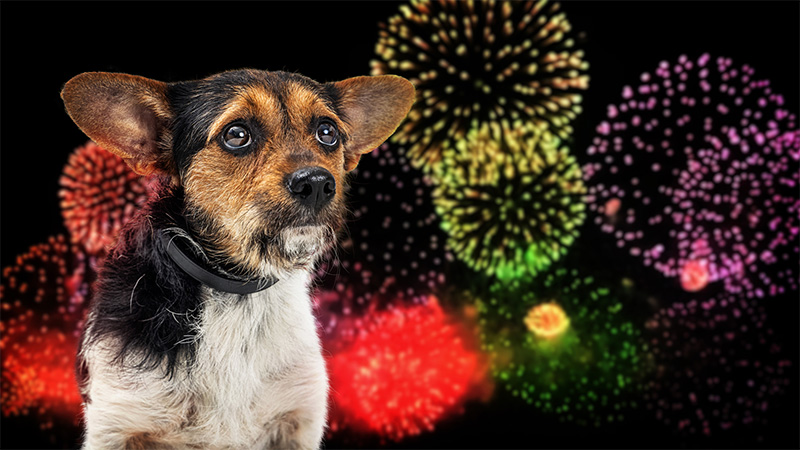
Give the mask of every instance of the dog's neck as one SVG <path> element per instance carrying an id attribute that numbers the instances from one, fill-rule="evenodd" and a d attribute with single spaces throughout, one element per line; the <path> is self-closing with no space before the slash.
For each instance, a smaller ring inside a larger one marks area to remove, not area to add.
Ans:
<path id="1" fill-rule="evenodd" d="M 220 270 L 211 269 L 196 257 L 204 254 L 200 245 L 184 230 L 177 228 L 159 230 L 159 241 L 165 252 L 175 264 L 189 276 L 207 286 L 221 292 L 243 295 L 253 294 L 264 290 L 275 284 L 279 280 L 274 277 L 263 277 L 252 280 L 247 280 L 235 277 Z"/>

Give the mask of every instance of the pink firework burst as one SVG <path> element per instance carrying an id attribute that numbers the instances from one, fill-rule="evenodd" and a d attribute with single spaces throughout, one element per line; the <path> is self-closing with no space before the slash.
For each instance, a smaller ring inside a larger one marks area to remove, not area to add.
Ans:
<path id="1" fill-rule="evenodd" d="M 76 422 L 80 412 L 80 398 L 75 380 L 74 367 L 81 323 L 84 313 L 88 287 L 85 259 L 76 246 L 69 243 L 64 236 L 50 238 L 47 243 L 34 246 L 26 253 L 18 257 L 15 265 L 4 268 L 0 294 L 2 313 L 0 347 L 2 351 L 2 416 L 36 415 L 42 430 L 52 428 L 55 420 Z"/>
<path id="2" fill-rule="evenodd" d="M 650 385 L 651 391 L 645 396 L 647 408 L 653 411 L 658 419 L 683 436 L 695 435 L 718 436 L 733 435 L 748 439 L 762 437 L 768 421 L 768 410 L 778 404 L 791 379 L 797 379 L 791 361 L 784 356 L 772 330 L 767 325 L 767 316 L 763 307 L 741 293 L 735 294 L 726 293 L 717 299 L 679 302 L 658 311 L 647 324 L 648 340 L 657 364 L 657 375 Z"/>
<path id="3" fill-rule="evenodd" d="M 588 147 L 584 175 L 589 191 L 590 210 L 596 212 L 595 222 L 644 263 L 677 280 L 689 291 L 702 290 L 707 284 L 721 282 L 729 293 L 744 292 L 748 296 L 774 295 L 797 287 L 798 230 L 800 226 L 800 163 L 800 138 L 795 115 L 783 108 L 784 98 L 773 91 L 768 80 L 757 79 L 752 66 L 735 66 L 729 58 L 713 59 L 706 53 L 695 60 L 682 56 L 674 63 L 663 61 L 653 73 L 642 73 L 639 85 L 623 87 L 621 102 L 608 106 L 607 119 L 599 124 L 592 145 Z"/>
<path id="4" fill-rule="evenodd" d="M 103 255 L 108 246 L 114 243 L 122 226 L 148 198 L 152 191 L 150 179 L 144 178 L 133 172 L 121 158 L 107 151 L 90 141 L 71 155 L 60 179 L 61 189 L 59 193 L 65 225 L 70 232 L 72 241 L 82 245 L 90 255 Z"/>

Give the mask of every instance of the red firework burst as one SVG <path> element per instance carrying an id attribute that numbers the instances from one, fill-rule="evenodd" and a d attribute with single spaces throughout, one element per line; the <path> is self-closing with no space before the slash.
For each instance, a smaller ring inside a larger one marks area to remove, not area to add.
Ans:
<path id="1" fill-rule="evenodd" d="M 80 398 L 74 376 L 74 367 L 80 324 L 84 311 L 84 300 L 87 294 L 84 257 L 62 236 L 51 238 L 47 243 L 34 246 L 25 254 L 18 257 L 16 264 L 5 268 L 0 289 L 0 300 L 3 318 L 0 322 L 0 348 L 2 352 L 2 416 L 36 415 L 42 429 L 52 428 L 54 419 L 77 420 L 80 410 Z"/>
<path id="2" fill-rule="evenodd" d="M 70 232 L 72 241 L 82 245 L 90 255 L 102 254 L 108 246 L 114 242 L 123 224 L 131 218 L 138 207 L 144 203 L 152 191 L 151 178 L 143 178 L 133 172 L 121 158 L 107 151 L 90 141 L 85 146 L 77 148 L 70 157 L 60 179 L 61 189 L 59 193 L 65 225 Z"/>
<path id="3" fill-rule="evenodd" d="M 469 343 L 465 329 L 455 324 L 444 313 L 433 296 L 428 304 L 390 310 L 377 313 L 368 319 L 364 329 L 347 349 L 334 355 L 328 362 L 331 375 L 333 412 L 330 425 L 333 432 L 347 425 L 357 430 L 370 432 L 398 441 L 407 436 L 433 430 L 436 423 L 449 414 L 459 411 L 467 399 L 487 393 L 485 360 Z"/>

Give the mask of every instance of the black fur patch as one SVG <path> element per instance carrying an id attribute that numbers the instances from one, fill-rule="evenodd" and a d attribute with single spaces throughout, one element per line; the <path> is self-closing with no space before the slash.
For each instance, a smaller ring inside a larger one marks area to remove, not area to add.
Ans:
<path id="1" fill-rule="evenodd" d="M 196 330 L 201 316 L 200 283 L 188 276 L 166 255 L 158 238 L 157 230 L 170 227 L 184 227 L 182 216 L 183 200 L 182 189 L 164 187 L 155 200 L 151 201 L 123 231 L 117 244 L 105 261 L 101 271 L 87 329 L 92 329 L 92 335 L 87 337 L 89 344 L 107 337 L 120 340 L 115 362 L 141 370 L 153 370 L 164 364 L 164 375 L 172 378 L 179 362 L 192 363 L 196 346 Z"/>

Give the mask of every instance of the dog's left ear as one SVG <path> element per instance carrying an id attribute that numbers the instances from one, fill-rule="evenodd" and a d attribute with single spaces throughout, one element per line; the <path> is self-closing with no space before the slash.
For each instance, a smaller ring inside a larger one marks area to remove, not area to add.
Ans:
<path id="1" fill-rule="evenodd" d="M 332 84 L 339 101 L 344 118 L 350 126 L 345 152 L 345 170 L 350 171 L 356 167 L 362 154 L 368 153 L 380 145 L 391 136 L 409 111 L 414 101 L 415 90 L 412 84 L 404 78 L 393 75 L 382 75 L 380 76 L 364 76 L 351 78 Z"/>

